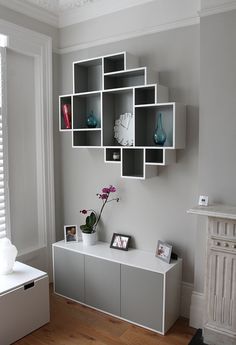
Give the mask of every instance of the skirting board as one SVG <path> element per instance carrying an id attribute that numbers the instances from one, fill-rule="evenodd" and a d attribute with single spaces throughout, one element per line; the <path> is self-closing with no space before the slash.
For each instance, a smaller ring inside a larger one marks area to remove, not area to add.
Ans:
<path id="1" fill-rule="evenodd" d="M 205 294 L 194 291 L 192 293 L 190 308 L 190 318 L 189 316 L 190 322 L 190 326 L 196 328 L 203 328 L 203 324 L 204 308 L 204 295 Z"/>

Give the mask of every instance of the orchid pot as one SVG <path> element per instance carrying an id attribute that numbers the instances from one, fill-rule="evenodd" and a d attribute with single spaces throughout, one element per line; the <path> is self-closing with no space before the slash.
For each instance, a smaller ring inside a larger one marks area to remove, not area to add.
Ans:
<path id="1" fill-rule="evenodd" d="M 110 185 L 109 187 L 105 188 L 103 188 L 101 193 L 97 193 L 98 198 L 102 201 L 102 205 L 99 213 L 98 214 L 92 209 L 84 209 L 79 212 L 83 214 L 83 215 L 87 215 L 86 216 L 85 224 L 81 225 L 80 228 L 82 233 L 82 237 L 83 243 L 86 246 L 94 245 L 97 241 L 97 227 L 99 222 L 101 218 L 102 213 L 106 204 L 112 201 L 119 201 L 119 198 L 115 198 L 109 199 L 111 193 L 112 193 L 116 192 L 116 188 L 114 186 Z M 88 215 L 89 211 L 91 213 Z"/>
<path id="2" fill-rule="evenodd" d="M 82 237 L 83 245 L 86 246 L 91 246 L 96 244 L 97 240 L 97 232 L 90 233 L 86 233 L 82 232 Z"/>

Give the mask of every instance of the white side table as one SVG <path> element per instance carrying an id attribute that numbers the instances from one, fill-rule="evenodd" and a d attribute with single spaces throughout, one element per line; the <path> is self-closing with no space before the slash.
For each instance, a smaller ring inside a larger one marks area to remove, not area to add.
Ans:
<path id="1" fill-rule="evenodd" d="M 49 322 L 49 284 L 48 277 L 46 273 L 19 262 L 15 262 L 13 273 L 8 275 L 0 275 L 0 345 L 8 345 L 23 337 L 36 329 Z"/>

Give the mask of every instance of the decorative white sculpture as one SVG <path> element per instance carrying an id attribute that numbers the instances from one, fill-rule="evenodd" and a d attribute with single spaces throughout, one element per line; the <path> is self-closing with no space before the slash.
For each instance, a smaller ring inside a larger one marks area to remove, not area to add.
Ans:
<path id="1" fill-rule="evenodd" d="M 1 239 L 0 240 L 0 274 L 9 274 L 13 272 L 13 268 L 17 254 L 17 250 L 16 248 L 11 242 L 8 238 L 3 238 Z"/>

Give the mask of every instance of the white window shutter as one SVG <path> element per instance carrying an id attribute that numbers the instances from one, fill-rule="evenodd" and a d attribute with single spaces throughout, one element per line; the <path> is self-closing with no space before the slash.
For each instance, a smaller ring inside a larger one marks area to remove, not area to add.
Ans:
<path id="1" fill-rule="evenodd" d="M 0 238 L 7 236 L 10 239 L 10 232 L 9 209 L 9 201 L 8 164 L 8 143 L 7 126 L 6 91 L 6 48 L 0 47 Z"/>

